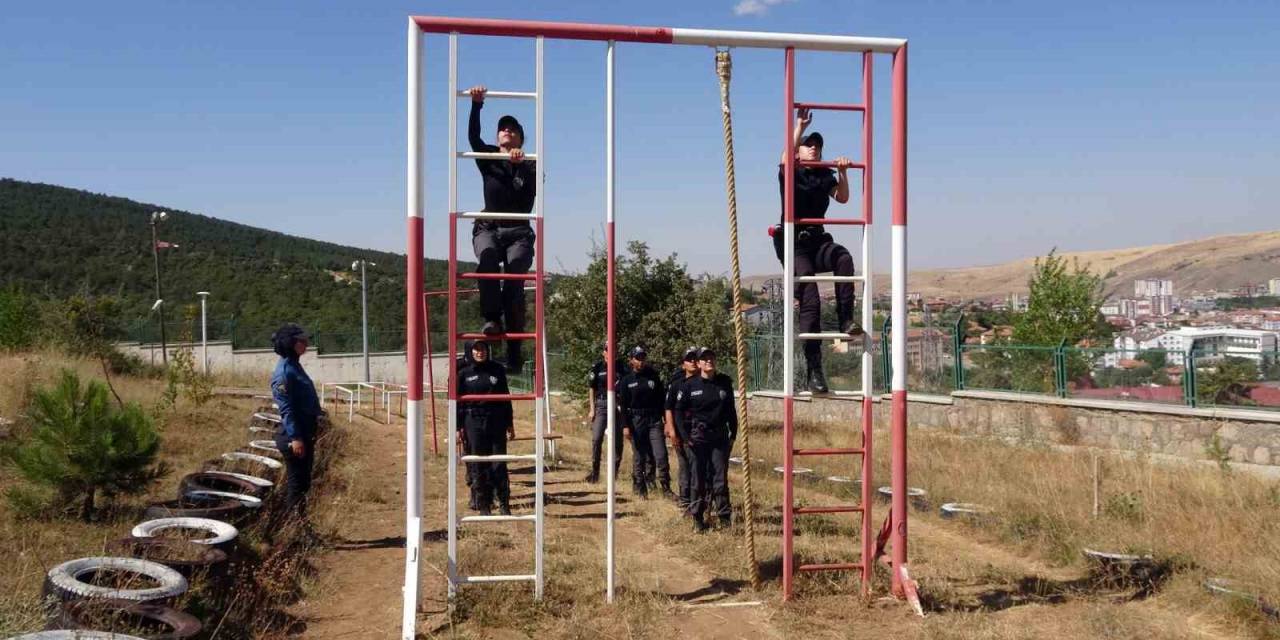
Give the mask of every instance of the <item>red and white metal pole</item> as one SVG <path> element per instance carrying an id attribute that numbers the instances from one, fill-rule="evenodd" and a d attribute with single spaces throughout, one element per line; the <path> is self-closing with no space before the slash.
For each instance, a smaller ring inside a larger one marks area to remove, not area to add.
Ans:
<path id="1" fill-rule="evenodd" d="M 907 256 L 906 252 L 907 218 L 907 45 L 903 44 L 893 55 L 892 92 L 892 190 L 892 299 L 891 326 L 895 334 L 892 338 L 891 429 L 891 477 L 892 499 L 891 508 L 892 588 L 895 595 L 906 595 L 909 579 L 904 579 L 907 560 L 908 517 L 907 510 L 907 398 L 906 383 L 907 371 L 906 352 L 907 330 Z"/>
<path id="2" fill-rule="evenodd" d="M 784 118 L 783 217 L 784 250 L 783 261 L 783 297 L 782 303 L 784 331 L 783 352 L 783 396 L 784 404 L 783 427 L 783 519 L 782 524 L 783 600 L 791 598 L 794 569 L 793 540 L 793 482 L 794 416 L 794 373 L 795 319 L 791 301 L 794 296 L 794 182 L 795 178 L 794 99 L 794 81 L 795 53 L 793 48 L 787 47 L 784 56 Z"/>
<path id="3" fill-rule="evenodd" d="M 407 393 L 406 446 L 407 465 L 406 486 L 406 551 L 402 617 L 402 640 L 413 640 L 415 633 L 419 578 L 419 563 L 422 535 L 421 517 L 422 499 L 422 377 L 423 360 L 422 329 L 423 260 L 424 256 L 422 148 L 423 144 L 421 78 L 422 36 L 417 26 L 411 18 L 408 23 L 407 68 L 407 275 Z"/>
<path id="4" fill-rule="evenodd" d="M 607 42 L 606 59 L 606 247 L 607 254 L 606 299 L 606 359 L 607 379 L 606 403 L 607 477 L 606 481 L 607 503 L 606 540 L 606 602 L 613 603 L 615 587 L 615 461 L 616 399 L 614 391 L 616 354 L 615 349 L 615 210 L 616 202 L 615 179 L 615 43 L 611 40 Z"/>
<path id="5" fill-rule="evenodd" d="M 874 53 L 862 53 L 863 89 L 863 179 L 862 183 L 863 207 L 863 293 L 861 321 L 864 331 L 871 332 L 874 323 L 872 263 L 871 259 L 873 219 L 872 177 L 873 159 L 873 81 Z M 874 424 L 873 415 L 874 377 L 873 372 L 874 360 L 868 348 L 871 334 L 867 332 L 862 355 L 862 437 L 861 502 L 864 509 L 861 519 L 861 555 L 862 559 L 861 586 L 864 595 L 869 594 L 874 565 L 872 560 L 875 546 L 872 531 L 872 483 Z"/>

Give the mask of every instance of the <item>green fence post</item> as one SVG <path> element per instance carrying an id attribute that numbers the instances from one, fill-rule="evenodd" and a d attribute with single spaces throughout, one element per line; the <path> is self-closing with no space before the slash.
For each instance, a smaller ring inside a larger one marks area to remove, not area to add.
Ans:
<path id="1" fill-rule="evenodd" d="M 1187 405 L 1194 408 L 1198 406 L 1198 395 L 1195 360 L 1196 356 L 1194 349 L 1189 349 L 1184 356 L 1184 372 L 1183 376 L 1184 384 L 1184 391 Z"/>
<path id="2" fill-rule="evenodd" d="M 1067 396 L 1066 346 L 1067 342 L 1064 337 L 1055 349 L 1054 353 L 1055 369 L 1055 389 L 1057 397 L 1064 398 Z"/>
<path id="3" fill-rule="evenodd" d="M 956 390 L 964 390 L 963 369 L 963 359 L 962 346 L 964 342 L 964 335 L 963 331 L 964 323 L 964 315 L 962 312 L 958 317 L 955 323 L 953 333 L 953 385 Z"/>

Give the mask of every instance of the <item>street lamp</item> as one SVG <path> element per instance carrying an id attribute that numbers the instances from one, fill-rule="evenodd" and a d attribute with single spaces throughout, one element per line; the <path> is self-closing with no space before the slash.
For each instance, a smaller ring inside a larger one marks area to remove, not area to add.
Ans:
<path id="1" fill-rule="evenodd" d="M 364 382 L 371 382 L 371 374 L 369 354 L 367 299 L 366 266 L 376 266 L 376 264 L 363 259 L 358 259 L 351 264 L 353 272 L 358 266 L 360 270 L 362 291 L 362 349 L 364 369 Z"/>
<path id="2" fill-rule="evenodd" d="M 168 218 L 168 213 L 164 211 L 152 212 L 150 220 L 155 277 L 156 305 L 159 315 L 162 361 L 163 365 L 167 367 L 167 344 L 161 282 L 159 254 L 159 244 L 157 230 L 157 225 Z"/>
<path id="3" fill-rule="evenodd" d="M 207 348 L 207 322 L 206 303 L 209 292 L 205 291 L 201 291 L 196 294 L 200 296 L 201 306 L 202 349 L 203 372 L 206 377 L 209 373 L 209 360 Z"/>

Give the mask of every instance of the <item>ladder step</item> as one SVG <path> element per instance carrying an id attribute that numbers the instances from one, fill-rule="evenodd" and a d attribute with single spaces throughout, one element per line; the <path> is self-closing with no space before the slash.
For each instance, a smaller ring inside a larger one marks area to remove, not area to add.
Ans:
<path id="1" fill-rule="evenodd" d="M 498 152 L 457 152 L 457 157 L 462 158 L 484 160 L 510 160 L 509 154 Z M 524 159 L 528 161 L 537 161 L 537 154 L 531 153 L 524 154 Z"/>
<path id="2" fill-rule="evenodd" d="M 795 507 L 792 513 L 799 514 L 818 514 L 841 513 L 856 513 L 864 511 L 861 506 L 847 505 L 840 505 L 836 506 Z"/>
<path id="3" fill-rule="evenodd" d="M 793 223 L 804 225 L 836 225 L 855 226 L 866 225 L 865 218 L 796 218 Z"/>
<path id="4" fill-rule="evenodd" d="M 509 393 L 507 394 L 468 394 L 459 396 L 456 401 L 463 402 L 509 401 L 535 400 L 538 396 L 532 393 L 524 394 L 515 394 Z"/>
<path id="5" fill-rule="evenodd" d="M 861 282 L 865 280 L 865 277 L 856 275 L 852 276 L 822 275 L 814 275 L 812 276 L 797 276 L 794 281 L 802 283 L 834 282 L 838 283 L 843 282 Z"/>
<path id="6" fill-rule="evenodd" d="M 507 91 L 498 91 L 490 90 L 485 93 L 485 99 L 493 98 L 516 99 L 537 99 L 537 92 Z M 457 97 L 470 97 L 469 90 L 457 90 Z"/>
<path id="7" fill-rule="evenodd" d="M 496 575 L 458 576 L 455 581 L 456 583 L 463 584 L 527 581 L 535 581 L 537 576 L 530 574 L 528 575 Z"/>
<path id="8" fill-rule="evenodd" d="M 797 571 L 803 572 L 826 571 L 837 571 L 862 570 L 862 563 L 828 563 L 826 564 L 805 564 L 797 567 Z"/>
<path id="9" fill-rule="evenodd" d="M 865 111 L 865 105 L 857 104 L 829 103 L 796 102 L 794 105 L 796 109 L 824 110 L 845 111 Z"/>
<path id="10" fill-rule="evenodd" d="M 793 449 L 793 455 L 800 456 L 835 455 L 861 455 L 865 452 L 863 448 L 817 448 L 799 449 Z"/>
<path id="11" fill-rule="evenodd" d="M 538 273 L 488 273 L 467 272 L 458 274 L 459 279 L 491 280 L 514 281 L 534 281 L 538 278 Z"/>
<path id="12" fill-rule="evenodd" d="M 854 338 L 847 333 L 837 332 L 818 332 L 816 333 L 798 333 L 795 338 L 802 340 L 843 340 L 848 341 Z"/>
<path id="13" fill-rule="evenodd" d="M 797 392 L 793 395 L 798 398 L 827 397 L 838 397 L 861 398 L 866 397 L 861 391 L 843 390 L 832 390 L 825 393 L 816 394 L 810 391 L 803 391 Z"/>
<path id="14" fill-rule="evenodd" d="M 494 334 L 488 334 L 476 332 L 469 332 L 456 334 L 457 338 L 463 340 L 472 340 L 491 341 L 536 339 L 538 334 L 530 332 L 513 332 Z"/>
<path id="15" fill-rule="evenodd" d="M 797 160 L 795 164 L 802 167 L 823 168 L 837 168 L 836 161 L 820 161 L 816 160 L 808 161 Z M 865 169 L 865 163 L 859 162 L 851 162 L 848 168 L 855 169 Z M 493 155 L 506 156 L 502 154 L 491 154 Z"/>
<path id="16" fill-rule="evenodd" d="M 464 516 L 459 518 L 459 523 L 480 523 L 503 522 L 519 522 L 523 521 L 536 522 L 536 515 L 476 515 L 474 516 Z"/>
<path id="17" fill-rule="evenodd" d="M 522 220 L 533 220 L 537 218 L 537 214 L 533 213 L 490 212 L 478 211 L 455 212 L 459 218 L 472 219 Z"/>
<path id="18" fill-rule="evenodd" d="M 520 462 L 527 461 L 536 462 L 537 458 L 536 454 L 502 454 L 500 455 L 465 455 L 458 458 L 462 462 Z"/>

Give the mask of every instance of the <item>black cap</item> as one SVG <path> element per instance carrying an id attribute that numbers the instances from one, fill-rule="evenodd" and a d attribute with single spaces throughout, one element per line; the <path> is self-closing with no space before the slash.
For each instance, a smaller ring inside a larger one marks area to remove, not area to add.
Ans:
<path id="1" fill-rule="evenodd" d="M 310 335 L 300 326 L 294 323 L 285 323 L 271 335 L 271 340 L 274 351 L 279 355 L 286 357 L 293 357 L 295 354 L 294 348 L 298 339 L 310 341 Z"/>
<path id="2" fill-rule="evenodd" d="M 715 351 L 709 347 L 703 347 L 698 350 L 697 355 L 697 360 L 705 360 L 714 359 L 716 355 Z"/>
<path id="3" fill-rule="evenodd" d="M 691 346 L 686 349 L 682 357 L 682 361 L 691 362 L 696 362 L 699 351 L 699 348 Z"/>
<path id="4" fill-rule="evenodd" d="M 482 340 L 471 341 L 466 347 L 467 352 L 478 349 L 482 349 L 486 354 L 490 353 L 491 349 L 489 342 Z"/>
<path id="5" fill-rule="evenodd" d="M 638 345 L 632 348 L 629 353 L 629 357 L 634 359 L 641 360 L 645 360 L 647 357 L 647 352 L 643 346 Z"/>
<path id="6" fill-rule="evenodd" d="M 824 140 L 821 134 L 817 132 L 811 132 L 801 140 L 801 146 L 813 146 L 824 147 Z"/>
<path id="7" fill-rule="evenodd" d="M 509 115 L 504 115 L 498 120 L 497 129 L 501 130 L 505 128 L 510 128 L 516 131 L 520 136 L 523 143 L 525 136 L 523 128 L 517 119 L 513 116 L 508 114 Z"/>

